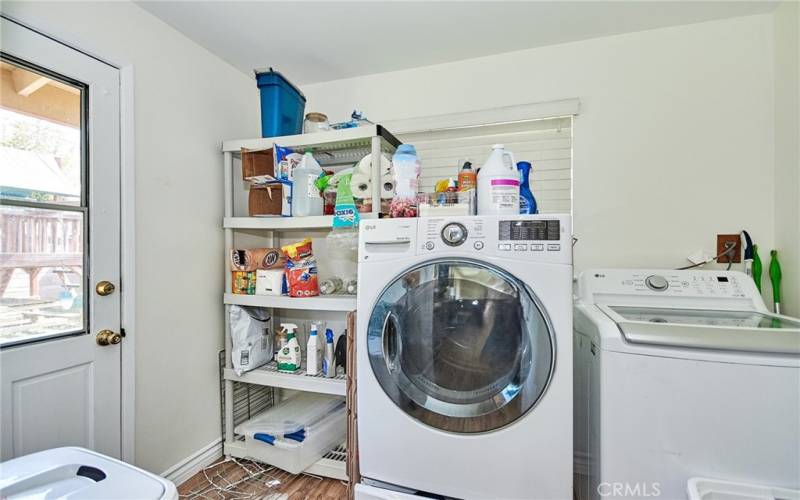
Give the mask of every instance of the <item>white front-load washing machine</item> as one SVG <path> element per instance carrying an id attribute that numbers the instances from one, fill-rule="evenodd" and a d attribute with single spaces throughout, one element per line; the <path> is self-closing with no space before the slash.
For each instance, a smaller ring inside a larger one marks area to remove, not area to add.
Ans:
<path id="1" fill-rule="evenodd" d="M 687 498 L 687 482 L 693 477 L 797 489 L 800 485 L 800 321 L 769 313 L 751 277 L 736 271 L 605 269 L 582 272 L 575 309 L 575 401 L 576 495 L 579 500 L 653 497 L 670 500 Z"/>
<path id="2" fill-rule="evenodd" d="M 572 495 L 572 258 L 570 217 L 562 215 L 495 216 L 368 220 L 360 224 L 357 347 L 357 400 L 359 456 L 363 483 L 356 491 L 356 498 L 402 498 L 418 496 L 467 499 L 570 499 Z"/>

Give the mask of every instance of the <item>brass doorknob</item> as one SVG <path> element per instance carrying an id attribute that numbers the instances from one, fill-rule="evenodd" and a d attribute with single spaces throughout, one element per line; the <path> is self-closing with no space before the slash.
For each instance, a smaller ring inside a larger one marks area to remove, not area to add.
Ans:
<path id="1" fill-rule="evenodd" d="M 115 289 L 115 285 L 113 283 L 104 280 L 97 283 L 96 286 L 96 293 L 101 296 L 106 296 L 114 293 Z"/>
<path id="2" fill-rule="evenodd" d="M 115 345 L 120 343 L 122 339 L 122 334 L 114 332 L 110 330 L 104 329 L 97 333 L 96 340 L 97 344 L 102 346 Z"/>

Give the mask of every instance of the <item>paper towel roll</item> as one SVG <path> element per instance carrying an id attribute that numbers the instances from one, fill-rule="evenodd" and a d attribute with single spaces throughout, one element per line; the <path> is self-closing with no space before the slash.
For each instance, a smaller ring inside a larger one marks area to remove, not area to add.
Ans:
<path id="1" fill-rule="evenodd" d="M 395 192 L 394 188 L 395 186 L 393 176 L 389 174 L 381 176 L 381 199 L 393 199 Z"/>
<path id="2" fill-rule="evenodd" d="M 372 195 L 372 184 L 369 175 L 357 172 L 353 174 L 351 181 L 351 190 L 354 197 L 359 199 L 370 198 Z"/>
<path id="3" fill-rule="evenodd" d="M 356 172 L 365 174 L 371 177 L 371 154 L 366 154 L 358 163 L 355 168 Z M 387 174 L 390 168 L 391 162 L 390 158 L 383 153 L 381 156 L 381 167 L 380 169 L 381 175 Z"/>

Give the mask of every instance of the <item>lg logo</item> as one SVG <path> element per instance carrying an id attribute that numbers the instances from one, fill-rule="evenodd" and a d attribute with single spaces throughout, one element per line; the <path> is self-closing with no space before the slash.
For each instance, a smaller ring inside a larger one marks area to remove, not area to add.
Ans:
<path id="1" fill-rule="evenodd" d="M 656 482 L 649 483 L 643 482 L 639 483 L 607 482 L 603 482 L 598 485 L 597 490 L 601 497 L 609 497 L 618 498 L 622 497 L 643 498 L 649 498 L 661 496 L 660 483 Z"/>

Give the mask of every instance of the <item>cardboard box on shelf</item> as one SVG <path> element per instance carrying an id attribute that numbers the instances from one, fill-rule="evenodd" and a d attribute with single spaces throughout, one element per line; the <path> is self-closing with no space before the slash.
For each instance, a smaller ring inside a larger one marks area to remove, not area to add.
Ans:
<path id="1" fill-rule="evenodd" d="M 256 279 L 256 272 L 232 271 L 232 293 L 244 295 L 255 295 Z"/>

